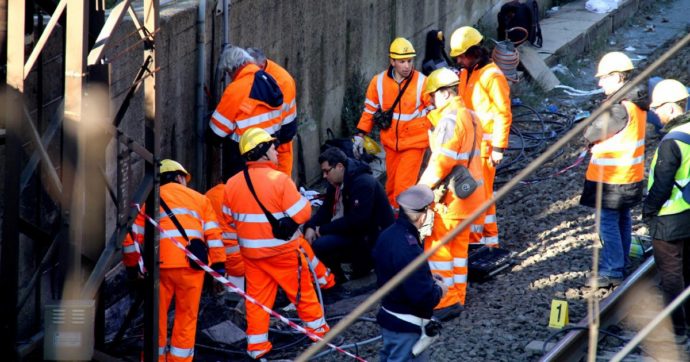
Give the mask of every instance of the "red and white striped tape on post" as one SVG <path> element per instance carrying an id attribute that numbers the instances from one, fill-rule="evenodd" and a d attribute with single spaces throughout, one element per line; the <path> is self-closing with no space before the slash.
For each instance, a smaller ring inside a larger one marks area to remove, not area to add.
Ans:
<path id="1" fill-rule="evenodd" d="M 140 214 L 144 216 L 148 221 L 158 229 L 161 234 L 165 234 L 167 238 L 173 241 L 174 245 L 180 249 L 192 260 L 215 279 L 231 290 L 230 291 L 238 294 L 250 302 L 258 306 L 263 310 L 299 332 L 304 334 L 314 341 L 321 341 L 321 337 L 307 330 L 301 326 L 295 323 L 259 302 L 251 296 L 243 291 L 223 276 L 202 262 L 181 243 L 176 238 L 171 236 L 153 219 L 143 212 L 139 204 L 134 204 Z M 327 343 L 329 347 L 337 351 L 362 362 L 366 362 L 366 360 L 343 349 L 333 344 Z"/>

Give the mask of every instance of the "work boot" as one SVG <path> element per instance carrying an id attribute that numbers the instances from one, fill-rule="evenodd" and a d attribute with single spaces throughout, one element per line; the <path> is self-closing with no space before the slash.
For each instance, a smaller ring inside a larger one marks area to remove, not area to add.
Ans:
<path id="1" fill-rule="evenodd" d="M 328 305 L 333 304 L 341 300 L 349 298 L 351 296 L 351 292 L 347 289 L 341 285 L 337 284 L 335 286 L 330 288 L 326 290 L 322 290 L 322 295 L 323 301 L 322 301 L 324 305 Z"/>
<path id="2" fill-rule="evenodd" d="M 459 317 L 464 310 L 464 306 L 458 303 L 442 308 L 433 310 L 433 317 L 443 322 L 451 320 Z"/>
<path id="3" fill-rule="evenodd" d="M 598 288 L 608 288 L 612 286 L 615 287 L 619 285 L 623 282 L 623 278 L 610 277 L 608 276 L 598 275 L 596 279 Z M 592 287 L 592 279 L 590 275 L 586 280 L 585 285 L 587 287 Z"/>

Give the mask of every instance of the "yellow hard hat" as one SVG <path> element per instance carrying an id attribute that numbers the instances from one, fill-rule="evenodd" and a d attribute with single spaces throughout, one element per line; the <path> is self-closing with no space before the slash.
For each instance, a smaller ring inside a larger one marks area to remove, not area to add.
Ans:
<path id="1" fill-rule="evenodd" d="M 406 59 L 411 58 L 416 56 L 415 50 L 411 42 L 404 38 L 398 37 L 390 44 L 389 53 L 390 58 L 395 59 Z"/>
<path id="2" fill-rule="evenodd" d="M 654 88 L 652 94 L 652 101 L 649 107 L 658 107 L 666 103 L 674 103 L 685 99 L 690 96 L 685 86 L 679 81 L 672 79 L 666 79 L 659 82 Z"/>
<path id="3" fill-rule="evenodd" d="M 596 73 L 595 77 L 601 77 L 609 74 L 615 72 L 623 72 L 628 71 L 634 69 L 632 62 L 628 56 L 621 52 L 610 52 L 603 56 L 598 65 L 597 73 Z"/>
<path id="4" fill-rule="evenodd" d="M 239 144 L 240 153 L 243 155 L 252 150 L 259 145 L 266 142 L 271 142 L 275 140 L 268 132 L 261 128 L 255 127 L 248 130 L 242 135 L 240 139 Z"/>
<path id="5" fill-rule="evenodd" d="M 459 78 L 457 74 L 453 71 L 449 69 L 444 67 L 433 71 L 428 77 L 424 91 L 424 94 L 429 94 L 435 92 L 440 89 L 445 87 L 456 86 L 459 82 Z"/>
<path id="6" fill-rule="evenodd" d="M 366 135 L 364 137 L 363 135 L 364 142 L 363 146 L 365 150 L 368 154 L 375 155 L 381 152 L 382 150 L 378 143 L 370 137 Z"/>
<path id="7" fill-rule="evenodd" d="M 454 31 L 451 37 L 450 44 L 451 49 L 450 54 L 451 57 L 455 57 L 459 56 L 464 53 L 471 47 L 480 44 L 483 38 L 479 31 L 472 27 L 464 26 Z"/>
<path id="8" fill-rule="evenodd" d="M 168 172 L 180 172 L 185 174 L 186 182 L 190 182 L 191 178 L 191 174 L 178 162 L 170 159 L 165 159 L 161 161 L 159 171 L 162 174 Z"/>

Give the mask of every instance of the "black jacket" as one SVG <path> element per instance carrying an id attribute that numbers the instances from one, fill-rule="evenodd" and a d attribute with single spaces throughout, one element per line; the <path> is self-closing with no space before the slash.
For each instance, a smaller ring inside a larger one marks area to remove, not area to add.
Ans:
<path id="1" fill-rule="evenodd" d="M 349 158 L 347 162 L 342 193 L 344 212 L 344 216 L 332 221 L 335 195 L 335 187 L 329 184 L 324 202 L 313 217 L 306 223 L 305 228 L 320 226 L 319 231 L 321 235 L 336 234 L 356 238 L 365 238 L 369 243 L 373 244 L 380 232 L 393 223 L 394 219 L 393 212 L 382 185 L 374 178 L 368 165 L 358 160 Z"/>
<path id="2" fill-rule="evenodd" d="M 658 216 L 658 213 L 664 204 L 670 197 L 674 185 L 675 175 L 682 162 L 682 154 L 676 142 L 669 140 L 662 140 L 658 147 L 656 164 L 654 170 L 654 182 L 645 200 L 643 208 L 643 216 L 648 223 L 650 228 L 650 236 L 655 239 L 667 241 L 673 241 L 690 237 L 690 210 L 678 214 Z M 684 121 L 678 122 L 674 121 L 675 126 L 685 123 L 690 121 L 690 115 L 686 114 L 681 116 Z"/>
<path id="3" fill-rule="evenodd" d="M 598 142 L 600 142 L 612 137 L 626 126 L 629 120 L 627 111 L 622 104 L 616 104 L 600 117 L 593 121 L 585 131 L 584 138 L 590 146 Z M 602 195 L 602 208 L 615 209 L 632 208 L 642 200 L 644 188 L 644 181 L 631 184 L 603 184 Z M 585 180 L 583 189 L 579 204 L 586 206 L 595 207 L 596 203 L 596 194 L 597 182 Z M 640 100 L 639 89 L 635 89 L 627 95 L 625 99 L 635 103 L 640 109 L 647 110 L 649 106 Z M 602 134 L 603 129 L 607 130 L 606 134 Z"/>
<path id="4" fill-rule="evenodd" d="M 373 255 L 378 286 L 381 287 L 419 255 L 424 252 L 419 242 L 419 235 L 418 231 L 405 216 L 401 215 L 392 226 L 383 231 L 379 237 L 373 250 Z M 382 306 L 390 311 L 403 314 L 410 314 L 423 318 L 430 319 L 434 308 L 441 299 L 442 291 L 433 279 L 428 263 L 424 263 L 382 300 Z M 421 327 L 401 320 L 382 310 L 378 310 L 377 321 L 382 327 L 392 331 L 411 333 L 421 333 Z"/>

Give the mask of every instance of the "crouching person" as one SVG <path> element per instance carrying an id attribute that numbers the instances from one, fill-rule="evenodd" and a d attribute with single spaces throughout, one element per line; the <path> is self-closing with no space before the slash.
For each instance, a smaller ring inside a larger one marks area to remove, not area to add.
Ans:
<path id="1" fill-rule="evenodd" d="M 448 287 L 441 281 L 433 278 L 428 263 L 424 263 L 383 299 L 382 304 L 377 316 L 377 320 L 381 327 L 383 339 L 383 347 L 381 351 L 381 361 L 425 361 L 427 356 L 422 347 L 428 340 L 429 335 L 438 333 L 438 322 L 430 320 L 434 308 L 448 291 Z M 434 198 L 433 193 L 429 187 L 424 185 L 415 185 L 401 193 L 396 200 L 400 208 L 400 215 L 395 223 L 381 233 L 373 250 L 373 255 L 378 284 L 380 288 L 423 252 L 418 229 L 422 227 L 427 217 L 427 210 Z M 427 330 L 423 336 L 423 329 Z"/>

